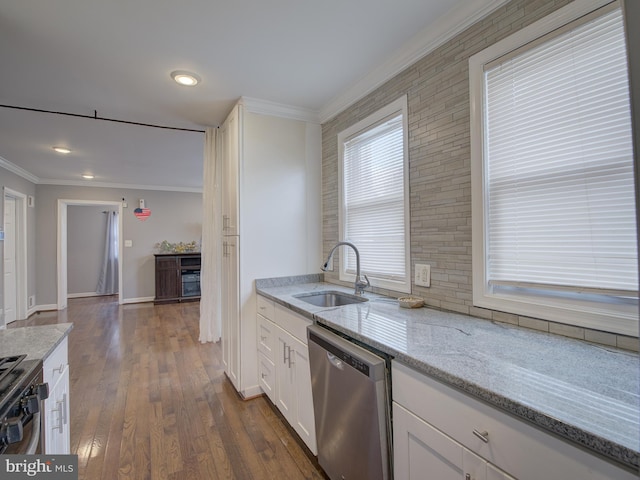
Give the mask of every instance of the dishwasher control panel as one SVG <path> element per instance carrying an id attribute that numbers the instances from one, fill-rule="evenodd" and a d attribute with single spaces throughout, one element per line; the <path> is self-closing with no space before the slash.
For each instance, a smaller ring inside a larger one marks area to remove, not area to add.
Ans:
<path id="1" fill-rule="evenodd" d="M 333 355 L 341 360 L 345 363 L 354 368 L 366 376 L 370 376 L 370 365 L 359 358 L 353 356 L 336 346 L 322 338 L 313 332 L 309 332 L 309 339 L 316 343 Z"/>

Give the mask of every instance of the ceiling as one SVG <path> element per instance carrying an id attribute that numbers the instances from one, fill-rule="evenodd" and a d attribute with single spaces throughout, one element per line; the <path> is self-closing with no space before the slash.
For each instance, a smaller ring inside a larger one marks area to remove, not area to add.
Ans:
<path id="1" fill-rule="evenodd" d="M 235 102 L 242 96 L 297 108 L 308 117 L 322 123 L 505 0 L 235 0 L 107 0 L 0 0 L 0 105 L 69 113 L 79 117 L 0 107 L 0 165 L 36 183 L 106 186 L 194 191 L 202 188 L 203 134 L 105 121 L 85 116 L 200 130 L 221 124 Z M 178 86 L 169 76 L 173 70 L 194 71 L 203 81 L 196 87 Z M 51 150 L 54 145 L 66 146 L 73 152 L 63 156 Z M 95 175 L 93 181 L 82 180 L 83 172 Z"/>

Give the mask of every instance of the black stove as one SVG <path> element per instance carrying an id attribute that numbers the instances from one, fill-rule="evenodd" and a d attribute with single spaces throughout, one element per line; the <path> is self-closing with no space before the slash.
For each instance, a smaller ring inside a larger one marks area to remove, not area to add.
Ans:
<path id="1" fill-rule="evenodd" d="M 15 355 L 0 358 L 0 454 L 13 452 L 14 446 L 24 441 L 24 434 L 34 417 L 40 422 L 40 413 L 41 401 L 48 397 L 48 385 L 42 382 L 42 360 L 26 359 L 26 355 Z"/>

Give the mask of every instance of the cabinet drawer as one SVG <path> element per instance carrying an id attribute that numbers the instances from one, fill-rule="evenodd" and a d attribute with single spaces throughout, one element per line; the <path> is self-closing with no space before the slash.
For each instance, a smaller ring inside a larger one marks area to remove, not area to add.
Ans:
<path id="1" fill-rule="evenodd" d="M 277 325 L 298 339 L 305 345 L 307 345 L 307 327 L 313 323 L 312 321 L 292 312 L 289 310 L 279 305 L 275 305 L 275 318 L 274 320 Z"/>
<path id="2" fill-rule="evenodd" d="M 52 389 L 56 384 L 58 380 L 63 374 L 68 362 L 68 337 L 65 336 L 61 342 L 43 363 L 43 380 L 49 384 L 49 388 Z"/>
<path id="3" fill-rule="evenodd" d="M 636 476 L 623 469 L 534 426 L 468 395 L 394 361 L 392 365 L 393 400 L 478 455 L 521 480 L 560 479 L 578 478 L 595 480 L 616 479 L 630 480 Z M 486 433 L 486 444 L 473 432 Z"/>
<path id="4" fill-rule="evenodd" d="M 275 381 L 276 377 L 275 372 L 275 367 L 274 363 L 261 352 L 259 352 L 258 357 L 259 364 L 258 367 L 259 380 L 260 386 L 269 399 L 275 404 Z"/>
<path id="5" fill-rule="evenodd" d="M 262 353 L 265 357 L 274 362 L 274 355 L 276 343 L 276 338 L 274 329 L 276 328 L 275 324 L 258 313 L 257 317 L 258 339 L 257 337 L 258 346 L 258 351 Z"/>
<path id="6" fill-rule="evenodd" d="M 274 320 L 274 302 L 260 295 L 257 295 L 257 312 L 261 315 L 271 320 Z"/>

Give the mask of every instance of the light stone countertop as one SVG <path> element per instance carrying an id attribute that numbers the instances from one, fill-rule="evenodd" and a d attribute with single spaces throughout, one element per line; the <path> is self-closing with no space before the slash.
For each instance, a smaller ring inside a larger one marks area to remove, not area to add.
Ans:
<path id="1" fill-rule="evenodd" d="M 637 470 L 640 455 L 639 362 L 637 353 L 473 317 L 426 308 L 410 309 L 400 308 L 395 299 L 367 293 L 368 302 L 329 308 L 315 307 L 293 296 L 312 291 L 335 290 L 353 293 L 351 289 L 323 282 L 321 275 L 256 280 L 258 293 L 306 317 L 388 354 L 418 371 L 442 381 L 583 447 Z"/>
<path id="2" fill-rule="evenodd" d="M 50 325 L 19 327 L 0 330 L 0 356 L 19 355 L 26 354 L 28 359 L 37 359 L 46 360 L 48 357 L 69 333 L 73 327 L 73 323 L 61 323 Z"/>

